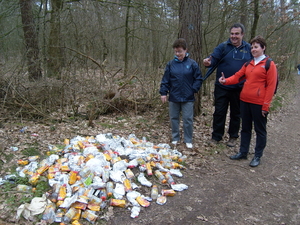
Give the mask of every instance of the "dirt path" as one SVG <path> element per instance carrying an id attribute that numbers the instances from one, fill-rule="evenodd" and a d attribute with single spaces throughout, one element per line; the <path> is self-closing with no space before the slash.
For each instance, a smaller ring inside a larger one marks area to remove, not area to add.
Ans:
<path id="1" fill-rule="evenodd" d="M 270 225 L 281 224 L 300 224 L 300 208 L 299 204 L 300 196 L 300 157 L 299 153 L 300 147 L 300 90 L 297 90 L 288 107 L 275 115 L 270 115 L 268 123 L 268 143 L 261 161 L 261 165 L 253 169 L 249 165 L 253 155 L 249 156 L 248 160 L 238 161 L 232 161 L 227 157 L 235 152 L 237 149 L 232 150 L 223 146 L 221 153 L 214 156 L 206 163 L 197 167 L 192 166 L 184 172 L 184 177 L 181 181 L 189 186 L 189 189 L 179 193 L 167 201 L 166 205 L 162 206 L 153 203 L 149 208 L 142 210 L 139 217 L 135 219 L 131 219 L 129 210 L 125 215 L 123 210 L 114 209 L 114 217 L 107 223 L 111 225 L 124 224 L 136 225 L 135 224 L 151 225 L 166 224 L 178 225 L 185 224 L 245 224 Z M 296 81 L 299 87 L 300 81 L 300 76 L 298 76 Z"/>

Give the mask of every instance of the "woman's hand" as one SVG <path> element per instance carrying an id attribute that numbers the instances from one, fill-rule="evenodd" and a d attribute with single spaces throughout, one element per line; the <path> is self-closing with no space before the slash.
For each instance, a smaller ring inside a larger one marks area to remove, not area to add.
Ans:
<path id="1" fill-rule="evenodd" d="M 268 111 L 264 111 L 263 109 L 262 114 L 262 116 L 265 117 L 268 115 Z"/>
<path id="2" fill-rule="evenodd" d="M 162 103 L 168 102 L 167 101 L 167 96 L 161 96 L 161 99 Z"/>
<path id="3" fill-rule="evenodd" d="M 221 84 L 225 84 L 226 83 L 226 79 L 223 72 L 221 72 L 221 76 L 222 75 L 219 79 L 219 81 Z"/>

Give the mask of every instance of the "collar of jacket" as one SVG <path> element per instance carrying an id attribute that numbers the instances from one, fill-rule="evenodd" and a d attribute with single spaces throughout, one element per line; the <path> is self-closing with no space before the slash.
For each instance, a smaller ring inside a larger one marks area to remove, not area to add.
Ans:
<path id="1" fill-rule="evenodd" d="M 186 53 L 186 54 L 183 60 L 181 61 L 179 60 L 177 56 L 174 56 L 174 60 L 178 62 L 181 62 L 188 58 L 189 57 L 189 53 Z"/>

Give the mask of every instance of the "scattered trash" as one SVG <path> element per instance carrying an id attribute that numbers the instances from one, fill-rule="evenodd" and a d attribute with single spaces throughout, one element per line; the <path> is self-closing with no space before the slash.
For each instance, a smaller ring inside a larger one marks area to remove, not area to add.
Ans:
<path id="1" fill-rule="evenodd" d="M 11 146 L 10 149 L 13 151 L 18 151 L 19 149 L 20 148 L 16 147 Z"/>
<path id="2" fill-rule="evenodd" d="M 17 169 L 19 176 L 28 178 L 28 181 L 34 188 L 43 177 L 47 177 L 50 190 L 40 198 L 33 198 L 31 204 L 20 205 L 16 218 L 19 219 L 21 215 L 26 219 L 34 215 L 43 213 L 42 219 L 48 223 L 58 222 L 79 224 L 81 218 L 93 223 L 104 214 L 103 210 L 109 206 L 119 207 L 131 209 L 130 218 L 138 217 L 142 206 L 146 208 L 155 203 L 163 206 L 169 197 L 175 195 L 177 191 L 187 190 L 188 186 L 184 184 L 176 183 L 176 179 L 183 176 L 180 170 L 185 169 L 183 163 L 186 157 L 177 150 L 172 150 L 168 144 L 153 145 L 144 137 L 140 140 L 133 134 L 129 135 L 127 139 L 109 134 L 100 134 L 95 137 L 82 137 L 78 136 L 70 140 L 66 139 L 63 147 L 49 146 L 48 157 L 42 160 L 36 156 L 32 156 L 26 159 L 18 160 L 19 167 Z M 31 186 L 19 184 L 17 188 L 21 191 L 31 191 Z M 0 178 L 0 184 L 15 178 L 13 177 Z M 141 192 L 148 188 L 146 193 Z"/>

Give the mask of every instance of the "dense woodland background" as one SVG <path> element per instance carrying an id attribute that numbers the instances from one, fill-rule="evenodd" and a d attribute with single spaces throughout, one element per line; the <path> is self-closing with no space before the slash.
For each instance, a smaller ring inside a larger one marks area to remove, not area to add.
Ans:
<path id="1" fill-rule="evenodd" d="M 89 120 L 89 126 L 100 114 L 117 113 L 140 113 L 157 108 L 160 103 L 158 90 L 165 65 L 173 57 L 172 42 L 180 36 L 188 40 L 190 56 L 199 63 L 204 75 L 205 71 L 202 61 L 214 48 L 218 44 L 228 39 L 230 26 L 237 21 L 243 23 L 246 28 L 245 40 L 249 41 L 254 36 L 261 35 L 267 39 L 267 52 L 277 64 L 281 81 L 292 82 L 296 67 L 300 62 L 300 34 L 300 13 L 299 0 L 223 0 L 219 1 L 213 0 L 86 0 L 0 0 L 0 83 L 1 121 L 6 121 L 11 118 L 48 119 L 63 120 L 67 118 L 83 117 Z M 211 100 L 214 76 L 212 75 L 204 84 L 197 98 L 196 113 L 200 114 L 202 102 Z"/>

